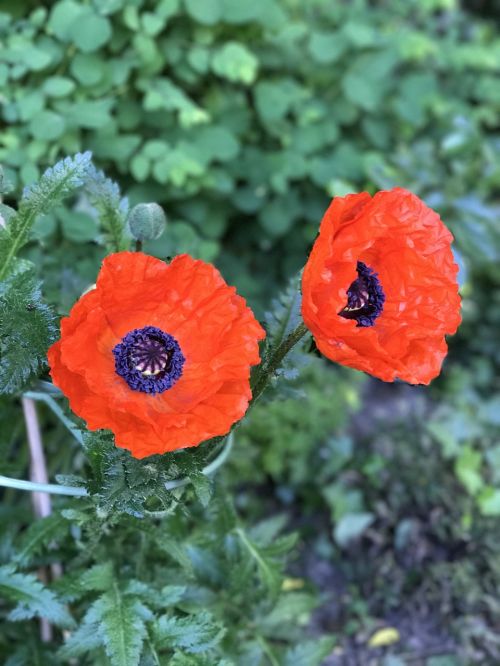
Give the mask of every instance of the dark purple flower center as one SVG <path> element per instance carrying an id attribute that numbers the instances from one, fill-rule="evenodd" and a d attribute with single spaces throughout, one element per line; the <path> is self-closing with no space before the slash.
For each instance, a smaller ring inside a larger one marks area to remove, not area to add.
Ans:
<path id="1" fill-rule="evenodd" d="M 348 289 L 347 294 L 347 304 L 338 314 L 347 319 L 356 319 L 358 327 L 366 327 L 373 326 L 378 316 L 382 313 L 385 300 L 385 295 L 377 275 L 374 271 L 362 262 L 358 261 L 357 266 L 358 277 L 352 283 Z"/>
<path id="2" fill-rule="evenodd" d="M 152 394 L 160 393 L 172 387 L 181 376 L 185 360 L 177 340 L 169 334 L 154 326 L 147 326 L 140 329 L 135 329 L 126 334 L 121 341 L 113 349 L 116 373 L 124 379 L 131 389 Z"/>

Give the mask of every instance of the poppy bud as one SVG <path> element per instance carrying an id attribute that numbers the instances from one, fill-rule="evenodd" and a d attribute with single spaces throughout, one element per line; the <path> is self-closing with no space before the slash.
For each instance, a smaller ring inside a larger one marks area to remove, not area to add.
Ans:
<path id="1" fill-rule="evenodd" d="M 155 240 L 159 238 L 165 229 L 167 221 L 166 215 L 161 207 L 155 203 L 137 204 L 129 213 L 128 224 L 132 235 L 136 240 L 141 241 Z"/>

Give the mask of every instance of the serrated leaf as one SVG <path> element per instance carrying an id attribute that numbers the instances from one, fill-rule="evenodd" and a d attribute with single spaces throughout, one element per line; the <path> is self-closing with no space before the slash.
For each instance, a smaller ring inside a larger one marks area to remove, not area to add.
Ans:
<path id="1" fill-rule="evenodd" d="M 95 565 L 81 575 L 80 584 L 83 590 L 87 590 L 104 591 L 110 589 L 113 583 L 113 567 L 111 562 L 106 562 Z"/>
<path id="2" fill-rule="evenodd" d="M 69 523 L 59 514 L 56 513 L 33 522 L 24 533 L 21 542 L 14 559 L 20 566 L 25 566 L 45 547 L 49 546 L 52 541 L 66 533 L 69 527 Z"/>
<path id="3" fill-rule="evenodd" d="M 144 638 L 146 634 L 145 618 L 150 619 L 151 615 L 147 608 L 136 599 L 132 597 L 122 595 L 116 583 L 112 589 L 101 597 L 94 605 L 95 613 L 98 618 L 98 633 L 105 647 L 106 653 L 110 659 L 112 666 L 137 666 L 140 660 Z"/>
<path id="4" fill-rule="evenodd" d="M 71 633 L 65 644 L 58 650 L 58 655 L 63 659 L 75 659 L 95 650 L 102 646 L 102 640 L 97 630 L 97 623 L 86 622 L 84 617 L 83 622 L 77 630 Z"/>
<path id="5" fill-rule="evenodd" d="M 281 585 L 281 570 L 277 565 L 270 557 L 266 556 L 265 552 L 261 549 L 253 542 L 249 538 L 242 528 L 237 528 L 236 533 L 240 539 L 243 545 L 257 566 L 258 571 L 263 584 L 267 587 L 272 595 L 277 595 Z"/>
<path id="6" fill-rule="evenodd" d="M 223 637 L 225 630 L 206 610 L 196 614 L 182 618 L 174 616 L 161 616 L 154 628 L 155 637 L 161 647 L 170 649 L 181 648 L 193 653 L 202 652 L 214 647 Z"/>
<path id="7" fill-rule="evenodd" d="M 197 497 L 201 503 L 204 507 L 208 506 L 213 493 L 213 484 L 212 480 L 201 472 L 190 475 L 189 477 L 192 484 Z"/>
<path id="8" fill-rule="evenodd" d="M 267 332 L 267 342 L 270 347 L 276 347 L 302 322 L 301 309 L 302 298 L 300 289 L 301 283 L 301 273 L 292 277 L 286 288 L 271 304 L 272 309 L 265 314 L 265 320 Z"/>
<path id="9" fill-rule="evenodd" d="M 127 198 L 122 196 L 118 185 L 106 176 L 102 171 L 98 171 L 91 165 L 86 176 L 86 190 L 92 203 L 98 211 L 100 222 L 105 231 L 111 251 L 117 252 L 128 249 L 131 240 L 126 236 L 125 225 L 129 207 Z"/>
<path id="10" fill-rule="evenodd" d="M 12 621 L 28 620 L 34 617 L 42 617 L 54 624 L 61 627 L 71 627 L 75 623 L 66 608 L 59 602 L 54 593 L 44 587 L 40 581 L 32 574 L 21 574 L 16 572 L 13 566 L 7 565 L 0 568 L 0 595 L 18 604 L 15 609 L 9 613 L 8 618 Z"/>
<path id="11" fill-rule="evenodd" d="M 73 157 L 67 157 L 45 171 L 38 182 L 24 189 L 18 212 L 9 222 L 8 227 L 0 228 L 0 281 L 6 278 L 11 268 L 12 261 L 21 248 L 27 241 L 29 232 L 38 215 L 46 214 L 62 201 L 61 200 L 83 184 L 87 172 L 90 166 L 91 152 L 77 154 Z"/>
<path id="12" fill-rule="evenodd" d="M 0 393 L 11 393 L 22 387 L 30 378 L 45 366 L 47 349 L 55 340 L 58 334 L 55 317 L 51 309 L 42 301 L 40 285 L 29 270 L 11 276 L 0 290 Z"/>

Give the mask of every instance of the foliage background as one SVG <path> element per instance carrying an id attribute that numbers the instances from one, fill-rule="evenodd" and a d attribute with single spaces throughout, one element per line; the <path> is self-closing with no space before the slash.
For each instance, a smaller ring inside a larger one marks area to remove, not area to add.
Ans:
<path id="1" fill-rule="evenodd" d="M 314 360 L 283 401 L 259 405 L 240 433 L 223 483 L 235 497 L 236 509 L 252 523 L 271 513 L 287 517 L 288 526 L 301 534 L 288 572 L 321 590 L 320 607 L 306 624 L 306 633 L 336 635 L 338 648 L 327 663 L 425 664 L 429 666 L 498 662 L 500 654 L 497 632 L 500 621 L 498 519 L 500 513 L 498 339 L 500 318 L 499 133 L 499 3 L 446 0 L 373 1 L 287 0 L 64 0 L 44 3 L 3 0 L 0 16 L 0 161 L 12 189 L 6 203 L 63 155 L 91 149 L 96 164 L 119 182 L 130 202 L 159 201 L 170 216 L 168 233 L 145 249 L 162 257 L 184 251 L 216 263 L 262 316 L 270 292 L 277 292 L 303 264 L 330 196 L 404 185 L 440 212 L 454 233 L 461 272 L 464 321 L 442 375 L 430 389 L 389 386 Z M 83 195 L 38 220 L 23 255 L 35 262 L 47 300 L 63 315 L 93 280 L 106 247 L 89 195 Z M 9 398 L 0 404 L 4 469 L 26 476 L 26 448 L 18 404 Z M 77 473 L 85 464 L 52 418 L 43 413 L 51 472 Z M 376 628 L 396 627 L 400 640 L 385 648 L 367 647 Z M 25 663 L 6 646 L 18 639 L 15 632 L 2 648 L 13 664 Z M 12 519 L 16 496 L 7 494 L 6 515 Z M 109 576 L 97 585 L 99 591 L 114 589 Z M 312 608 L 298 598 L 299 611 L 309 616 Z M 28 503 L 16 524 L 26 526 Z M 223 618 L 235 632 L 236 618 Z"/>

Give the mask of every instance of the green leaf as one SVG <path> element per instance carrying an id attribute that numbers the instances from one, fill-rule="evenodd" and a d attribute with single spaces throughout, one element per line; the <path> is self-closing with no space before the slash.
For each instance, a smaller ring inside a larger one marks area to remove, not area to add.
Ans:
<path id="1" fill-rule="evenodd" d="M 201 473 L 194 474 L 190 476 L 190 480 L 192 484 L 196 494 L 202 505 L 206 507 L 209 503 L 213 493 L 213 484 L 211 479 L 207 476 L 200 472 Z"/>
<path id="2" fill-rule="evenodd" d="M 53 541 L 59 538 L 67 532 L 69 528 L 69 522 L 60 515 L 56 513 L 40 519 L 31 524 L 23 534 L 20 545 L 15 555 L 14 560 L 19 566 L 23 567 L 30 563 L 34 557 L 38 555 L 43 549 L 49 547 Z"/>
<path id="3" fill-rule="evenodd" d="M 352 541 L 361 537 L 368 527 L 373 523 L 375 516 L 370 513 L 351 513 L 343 516 L 338 522 L 335 528 L 334 533 L 335 539 L 340 546 L 345 547 Z"/>
<path id="4" fill-rule="evenodd" d="M 91 590 L 100 591 L 111 590 L 113 583 L 113 565 L 109 562 L 104 562 L 93 566 L 82 574 L 79 582 L 81 587 L 85 591 Z"/>
<path id="5" fill-rule="evenodd" d="M 97 630 L 97 622 L 93 623 L 89 621 L 89 616 L 95 615 L 95 609 L 91 607 L 78 629 L 70 634 L 65 643 L 57 653 L 63 659 L 75 659 L 95 650 L 102 646 L 102 640 Z"/>
<path id="6" fill-rule="evenodd" d="M 208 25 L 213 25 L 219 21 L 222 15 L 222 7 L 221 0 L 185 0 L 186 9 L 190 16 L 200 23 Z"/>
<path id="7" fill-rule="evenodd" d="M 14 567 L 7 565 L 0 568 L 0 594 L 12 601 L 18 603 L 15 609 L 10 612 L 8 618 L 12 621 L 28 620 L 34 617 L 41 617 L 45 618 L 57 626 L 64 627 L 72 627 L 74 622 L 65 607 L 59 602 L 54 594 L 42 585 L 38 579 L 32 574 L 22 574 L 16 573 Z"/>
<path id="8" fill-rule="evenodd" d="M 170 649 L 181 648 L 192 653 L 202 652 L 212 648 L 220 642 L 225 633 L 225 629 L 206 611 L 181 618 L 174 616 L 162 616 L 154 626 L 154 632 L 156 640 L 162 649 Z"/>
<path id="9" fill-rule="evenodd" d="M 52 76 L 45 80 L 43 87 L 44 92 L 49 96 L 58 98 L 67 96 L 73 92 L 75 88 L 75 83 L 71 79 L 60 76 Z"/>
<path id="10" fill-rule="evenodd" d="M 302 592 L 291 592 L 286 594 L 281 595 L 271 613 L 262 619 L 262 624 L 267 628 L 274 626 L 281 626 L 292 623 L 296 623 L 300 617 L 308 617 L 312 611 L 318 606 L 318 598 L 314 595 Z"/>
<path id="11" fill-rule="evenodd" d="M 50 308 L 42 301 L 40 287 L 30 270 L 25 270 L 11 277 L 3 286 L 4 291 L 0 293 L 0 393 L 10 393 L 19 389 L 28 381 L 31 376 L 36 374 L 45 366 L 47 349 L 55 340 L 58 334 L 55 317 Z"/>
<path id="12" fill-rule="evenodd" d="M 105 232 L 105 237 L 111 250 L 117 252 L 129 249 L 130 239 L 126 236 L 125 223 L 129 208 L 128 199 L 121 196 L 120 188 L 115 182 L 106 177 L 104 173 L 91 166 L 87 172 L 86 187 L 89 197 L 99 214 L 99 220 Z"/>
<path id="13" fill-rule="evenodd" d="M 71 0 L 65 0 L 54 5 L 48 23 L 48 30 L 56 35 L 60 39 L 68 42 L 71 37 L 71 29 L 74 24 L 85 13 L 85 8 L 80 4 Z"/>
<path id="14" fill-rule="evenodd" d="M 136 599 L 122 595 L 116 583 L 111 591 L 102 596 L 96 603 L 95 608 L 96 614 L 99 618 L 98 632 L 104 644 L 106 653 L 110 659 L 112 666 L 136 666 L 140 660 L 144 638 L 146 634 L 145 619 L 151 617 L 149 611 Z"/>
<path id="15" fill-rule="evenodd" d="M 271 353 L 275 349 L 297 328 L 302 321 L 301 307 L 302 297 L 300 288 L 301 282 L 301 272 L 290 279 L 286 289 L 275 299 L 271 300 L 271 309 L 265 313 L 265 321 L 267 333 L 263 355 L 264 365 Z M 284 379 L 295 379 L 300 371 L 309 361 L 309 355 L 305 351 L 305 347 L 308 343 L 306 337 L 294 346 L 292 350 L 285 358 L 280 368 L 276 371 L 275 376 Z M 258 368 L 255 375 L 259 374 Z"/>
<path id="16" fill-rule="evenodd" d="M 34 116 L 30 124 L 30 130 L 32 135 L 36 138 L 50 141 L 56 139 L 64 133 L 65 129 L 65 121 L 64 117 L 50 110 L 45 110 Z"/>
<path id="17" fill-rule="evenodd" d="M 93 86 L 100 82 L 103 76 L 104 70 L 101 59 L 97 55 L 89 54 L 77 53 L 70 63 L 70 70 L 74 77 L 84 86 Z"/>
<path id="18" fill-rule="evenodd" d="M 187 654 L 177 651 L 168 662 L 169 666 L 236 666 L 235 662 L 224 659 L 217 658 L 215 659 L 213 655 L 199 655 Z"/>
<path id="19" fill-rule="evenodd" d="M 275 82 L 269 81 L 263 81 L 258 83 L 255 89 L 255 94 L 257 110 L 263 121 L 268 123 L 272 123 L 282 119 L 286 114 L 294 101 L 300 99 L 302 90 L 295 82 L 284 79 L 284 80 Z"/>
<path id="20" fill-rule="evenodd" d="M 271 0 L 221 0 L 223 10 L 223 20 L 228 23 L 237 24 L 241 24 L 256 20 L 260 17 L 266 5 Z"/>
<path id="21" fill-rule="evenodd" d="M 70 210 L 63 208 L 56 213 L 61 223 L 62 233 L 65 238 L 76 243 L 85 243 L 96 239 L 98 228 L 96 220 L 88 214 L 78 211 Z"/>
<path id="22" fill-rule="evenodd" d="M 251 557 L 257 566 L 262 582 L 269 590 L 271 595 L 274 596 L 278 594 L 281 584 L 282 578 L 280 570 L 274 561 L 269 558 L 255 543 L 250 540 L 245 532 L 242 528 L 237 528 L 236 533 Z"/>
<path id="23" fill-rule="evenodd" d="M 84 101 L 75 103 L 70 105 L 66 108 L 65 113 L 73 126 L 91 129 L 98 129 L 112 123 L 112 118 L 110 114 L 114 103 L 112 99 L 102 99 L 100 100 Z"/>
<path id="24" fill-rule="evenodd" d="M 312 32 L 309 42 L 309 51 L 315 61 L 321 64 L 330 64 L 336 61 L 342 55 L 346 48 L 346 43 L 338 31 L 333 32 Z"/>
<path id="25" fill-rule="evenodd" d="M 0 229 L 0 281 L 6 277 L 11 267 L 10 264 L 17 253 L 28 239 L 28 234 L 37 216 L 46 213 L 59 204 L 61 200 L 83 184 L 85 177 L 90 165 L 91 153 L 88 152 L 65 158 L 49 169 L 43 174 L 38 183 L 25 188 L 17 215 L 11 219 L 7 228 Z"/>
<path id="26" fill-rule="evenodd" d="M 360 55 L 350 66 L 342 81 L 342 87 L 347 99 L 360 108 L 367 111 L 374 111 L 378 109 L 393 82 L 392 72 L 397 62 L 397 55 L 391 51 L 383 51 L 378 53 Z"/>
<path id="27" fill-rule="evenodd" d="M 318 639 L 305 642 L 286 651 L 284 658 L 284 666 L 320 666 L 324 659 L 330 655 L 336 642 L 335 638 L 327 637 L 323 637 Z"/>
<path id="28" fill-rule="evenodd" d="M 485 484 L 481 475 L 482 457 L 480 452 L 473 449 L 470 447 L 466 446 L 462 448 L 460 455 L 455 462 L 455 472 L 460 481 L 471 495 L 477 494 Z"/>
<path id="29" fill-rule="evenodd" d="M 500 516 L 500 490 L 486 485 L 482 490 L 477 499 L 481 514 L 485 516 Z"/>
<path id="30" fill-rule="evenodd" d="M 216 74 L 233 82 L 240 82 L 249 85 L 255 80 L 258 68 L 258 62 L 255 56 L 242 44 L 234 41 L 230 41 L 217 51 L 214 56 L 212 62 L 212 69 Z"/>
<path id="31" fill-rule="evenodd" d="M 85 12 L 84 16 L 80 16 L 76 22 L 71 25 L 70 30 L 70 34 L 75 44 L 79 50 L 85 53 L 93 52 L 98 49 L 110 39 L 112 33 L 111 24 L 107 18 L 91 12 Z"/>
<path id="32" fill-rule="evenodd" d="M 223 162 L 232 160 L 238 155 L 240 148 L 239 143 L 232 132 L 221 126 L 207 126 L 199 129 L 195 136 L 196 143 L 197 147 L 201 152 L 207 161 L 217 160 Z"/>

